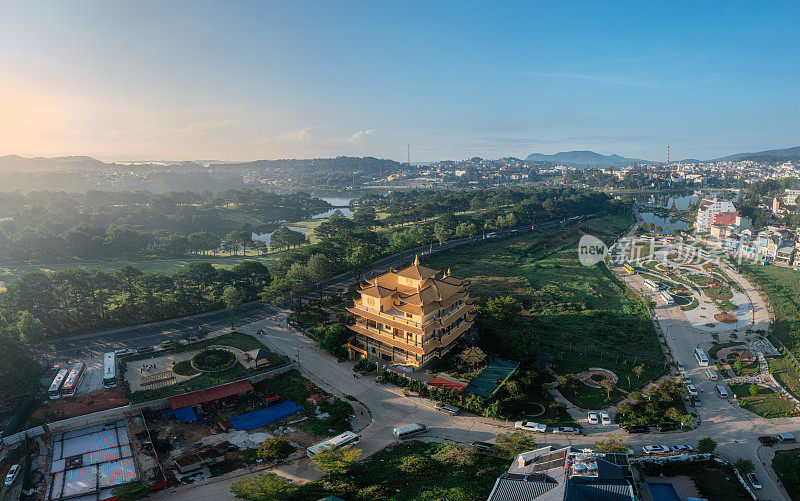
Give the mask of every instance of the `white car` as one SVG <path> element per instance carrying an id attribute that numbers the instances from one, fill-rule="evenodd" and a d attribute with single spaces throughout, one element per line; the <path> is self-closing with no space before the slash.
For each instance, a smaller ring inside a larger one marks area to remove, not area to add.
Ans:
<path id="1" fill-rule="evenodd" d="M 761 490 L 762 486 L 756 475 L 753 473 L 748 473 L 747 476 L 748 481 L 749 481 L 756 490 Z"/>
<path id="2" fill-rule="evenodd" d="M 576 428 L 570 427 L 558 427 L 552 430 L 553 433 L 562 434 L 579 434 L 580 430 Z"/>
<path id="3" fill-rule="evenodd" d="M 546 425 L 538 423 L 526 421 L 519 421 L 515 423 L 515 429 L 519 429 L 533 432 L 537 432 L 544 433 L 546 430 Z"/>
<path id="4" fill-rule="evenodd" d="M 688 452 L 693 450 L 692 446 L 686 445 L 676 445 L 672 446 L 672 451 L 677 452 Z"/>
<path id="5" fill-rule="evenodd" d="M 19 464 L 14 464 L 9 470 L 4 482 L 5 486 L 9 486 L 13 484 L 19 473 L 20 468 Z"/>
<path id="6" fill-rule="evenodd" d="M 688 377 L 684 377 L 682 381 L 685 384 L 693 384 L 693 381 L 691 377 L 687 376 Z"/>
<path id="7" fill-rule="evenodd" d="M 648 445 L 643 447 L 643 451 L 645 454 L 649 454 L 666 453 L 670 452 L 670 447 L 666 445 Z"/>
<path id="8" fill-rule="evenodd" d="M 599 424 L 599 418 L 598 413 L 591 411 L 593 412 L 588 412 L 587 417 L 588 415 L 588 420 L 589 424 Z"/>
<path id="9" fill-rule="evenodd" d="M 603 426 L 608 426 L 612 425 L 612 421 L 609 414 L 606 412 L 601 412 L 600 415 L 601 421 Z"/>
<path id="10" fill-rule="evenodd" d="M 676 364 L 680 372 L 685 372 L 685 368 L 684 364 L 680 361 L 676 361 Z"/>
<path id="11" fill-rule="evenodd" d="M 697 397 L 699 394 L 695 386 L 691 384 L 686 384 L 686 388 L 689 394 L 693 397 Z"/>

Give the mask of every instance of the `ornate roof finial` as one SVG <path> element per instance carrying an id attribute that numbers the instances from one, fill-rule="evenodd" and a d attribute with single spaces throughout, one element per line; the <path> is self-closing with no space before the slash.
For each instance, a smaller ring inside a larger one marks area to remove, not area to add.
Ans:
<path id="1" fill-rule="evenodd" d="M 451 270 L 449 266 L 445 275 L 446 276 L 451 276 Z"/>
<path id="2" fill-rule="evenodd" d="M 419 256 L 417 255 L 415 255 L 414 263 L 414 266 L 419 266 Z"/>

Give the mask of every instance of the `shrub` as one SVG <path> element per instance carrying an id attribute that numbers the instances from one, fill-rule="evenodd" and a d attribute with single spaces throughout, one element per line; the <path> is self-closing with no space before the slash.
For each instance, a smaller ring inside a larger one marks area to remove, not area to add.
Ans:
<path id="1" fill-rule="evenodd" d="M 222 349 L 207 349 L 196 354 L 192 357 L 192 361 L 195 367 L 201 370 L 211 372 L 219 371 L 229 368 L 234 362 L 236 357 L 232 352 Z"/>
<path id="2" fill-rule="evenodd" d="M 199 373 L 191 364 L 190 360 L 185 360 L 175 364 L 172 369 L 174 373 L 180 375 L 185 376 L 189 376 Z"/>
<path id="3" fill-rule="evenodd" d="M 277 460 L 284 459 L 294 452 L 295 448 L 288 440 L 279 437 L 275 437 L 266 440 L 258 447 L 258 457 L 265 460 Z"/>

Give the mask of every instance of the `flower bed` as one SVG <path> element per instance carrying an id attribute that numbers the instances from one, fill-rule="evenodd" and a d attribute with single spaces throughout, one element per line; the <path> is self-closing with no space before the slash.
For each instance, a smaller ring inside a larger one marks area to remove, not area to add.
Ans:
<path id="1" fill-rule="evenodd" d="M 223 349 L 206 349 L 194 355 L 191 360 L 191 366 L 197 370 L 203 372 L 220 372 L 228 369 L 236 363 L 236 356 L 230 351 Z"/>

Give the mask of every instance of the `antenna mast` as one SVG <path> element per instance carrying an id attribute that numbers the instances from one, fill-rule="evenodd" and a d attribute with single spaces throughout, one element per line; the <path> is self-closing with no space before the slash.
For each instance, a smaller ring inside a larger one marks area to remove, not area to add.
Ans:
<path id="1" fill-rule="evenodd" d="M 410 143 L 407 146 L 407 163 L 410 167 L 411 162 Z"/>
<path id="2" fill-rule="evenodd" d="M 670 146 L 668 142 L 667 147 L 667 166 L 669 166 L 670 162 Z"/>

